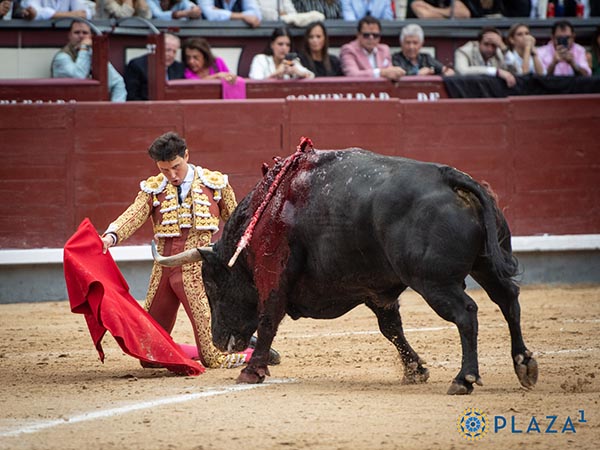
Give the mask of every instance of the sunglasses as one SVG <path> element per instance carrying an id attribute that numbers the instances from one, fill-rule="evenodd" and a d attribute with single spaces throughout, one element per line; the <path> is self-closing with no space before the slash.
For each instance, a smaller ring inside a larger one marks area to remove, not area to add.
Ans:
<path id="1" fill-rule="evenodd" d="M 361 33 L 363 38 L 367 39 L 369 38 L 378 39 L 382 36 L 381 35 L 380 33 L 363 33 L 365 32 Z"/>

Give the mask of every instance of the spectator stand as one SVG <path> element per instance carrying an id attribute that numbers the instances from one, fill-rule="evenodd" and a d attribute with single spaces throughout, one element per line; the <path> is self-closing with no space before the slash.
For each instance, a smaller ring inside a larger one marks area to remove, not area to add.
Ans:
<path id="1" fill-rule="evenodd" d="M 263 51 L 273 28 L 282 22 L 264 22 L 260 28 L 251 29 L 239 21 L 216 22 L 202 21 L 161 21 L 129 18 L 118 21 L 111 19 L 94 20 L 94 80 L 64 80 L 48 78 L 51 58 L 64 44 L 70 20 L 32 22 L 20 20 L 0 21 L 0 58 L 7 63 L 0 70 L 0 101 L 50 101 L 73 99 L 81 101 L 101 100 L 107 98 L 105 83 L 96 82 L 105 74 L 105 65 L 99 62 L 109 60 L 122 74 L 129 59 L 150 52 L 152 60 L 149 78 L 164 80 L 164 59 L 159 31 L 171 31 L 183 38 L 195 36 L 207 37 L 216 54 L 225 59 L 229 67 L 240 76 L 247 76 L 252 56 Z M 429 99 L 445 98 L 447 94 L 443 80 L 439 77 L 407 77 L 397 84 L 376 80 L 355 80 L 346 78 L 333 81 L 321 80 L 269 83 L 247 82 L 247 98 L 281 98 L 322 95 L 366 95 L 386 93 L 391 97 Z M 414 20 L 424 28 L 427 47 L 436 58 L 447 64 L 452 64 L 454 50 L 468 40 L 474 39 L 482 26 L 491 25 L 506 31 L 516 19 L 494 18 L 460 20 Z M 151 83 L 150 98 L 158 100 L 174 100 L 186 98 L 207 99 L 222 98 L 219 82 L 197 82 L 185 80 L 177 80 L 163 83 Z M 339 20 L 326 21 L 333 54 L 341 45 L 355 38 L 356 23 Z M 596 26 L 600 25 L 599 16 L 587 19 L 569 18 L 576 28 L 578 43 L 588 45 Z M 552 21 L 541 19 L 523 19 L 540 44 L 544 44 L 549 38 Z M 397 51 L 399 32 L 406 21 L 382 21 L 383 41 Z M 301 44 L 304 30 L 300 28 L 291 28 L 296 48 Z M 41 70 L 34 69 L 36 62 Z"/>
<path id="2" fill-rule="evenodd" d="M 183 38 L 195 36 L 200 36 L 208 39 L 216 54 L 224 58 L 232 70 L 243 76 L 247 76 L 251 60 L 254 55 L 263 51 L 274 27 L 281 26 L 283 22 L 264 22 L 259 28 L 251 29 L 240 21 L 213 22 L 205 21 L 165 21 L 151 20 L 152 25 L 162 31 L 171 31 Z M 549 38 L 552 19 L 483 18 L 478 19 L 430 20 L 412 20 L 423 27 L 425 34 L 425 45 L 431 48 L 435 57 L 444 63 L 452 63 L 454 50 L 468 40 L 475 39 L 480 29 L 485 26 L 494 26 L 505 32 L 516 20 L 527 24 L 540 45 L 545 44 Z M 51 21 L 29 21 L 14 19 L 0 22 L 0 51 L 20 52 L 38 48 L 61 48 L 64 44 L 64 31 Z M 129 21 L 118 23 L 113 19 L 102 19 L 92 21 L 99 29 L 110 31 L 110 61 L 121 74 L 129 59 L 140 54 L 146 43 L 144 38 L 148 31 L 148 25 L 142 21 Z M 330 38 L 333 53 L 344 44 L 355 38 L 357 22 L 329 19 L 325 22 Z M 576 30 L 577 42 L 585 46 L 589 45 L 595 28 L 600 25 L 600 17 L 569 18 Z M 398 37 L 401 29 L 408 20 L 382 21 L 382 41 L 394 49 L 398 47 Z M 296 46 L 301 43 L 304 30 L 300 28 L 291 28 Z M 229 52 L 236 60 L 233 65 L 227 57 Z M 0 68 L 0 78 L 9 78 L 4 73 Z M 128 54 L 130 50 L 137 50 L 138 54 Z M 63 21 L 63 29 L 69 25 Z"/>
<path id="3" fill-rule="evenodd" d="M 7 101 L 12 101 L 30 103 L 36 102 L 69 101 L 105 101 L 109 100 L 108 85 L 108 70 L 107 66 L 109 41 L 108 35 L 103 33 L 95 24 L 85 19 L 77 19 L 88 24 L 92 31 L 92 46 L 93 50 L 92 61 L 92 69 L 93 77 L 89 79 L 55 78 L 24 78 L 0 79 L 0 102 Z M 72 19 L 59 19 L 51 22 L 53 30 L 63 23 L 70 25 Z M 55 50 L 51 57 L 64 45 L 66 34 L 62 28 L 62 46 Z M 47 64 L 49 72 L 52 59 Z M 2 58 L 5 62 L 7 58 Z"/>

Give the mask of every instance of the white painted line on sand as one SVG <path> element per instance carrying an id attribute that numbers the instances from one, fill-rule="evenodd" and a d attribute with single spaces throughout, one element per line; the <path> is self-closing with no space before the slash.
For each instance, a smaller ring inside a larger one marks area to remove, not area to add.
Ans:
<path id="1" fill-rule="evenodd" d="M 369 331 L 360 331 L 338 332 L 331 332 L 313 333 L 298 335 L 287 335 L 282 333 L 280 337 L 284 337 L 294 339 L 314 338 L 321 337 L 336 337 L 356 335 L 370 335 L 381 334 L 380 330 L 373 330 Z M 404 332 L 415 332 L 438 331 L 451 329 L 455 329 L 455 326 L 445 326 L 441 327 L 413 328 L 408 328 L 404 329 Z"/>
<path id="2" fill-rule="evenodd" d="M 600 351 L 600 348 L 582 348 L 578 349 L 568 349 L 550 350 L 546 350 L 534 351 L 534 357 L 536 354 L 543 355 L 563 354 L 574 353 L 579 353 L 596 352 Z"/>
<path id="3" fill-rule="evenodd" d="M 372 335 L 381 334 L 380 330 L 372 330 L 370 331 L 360 331 L 338 332 L 327 332 L 297 335 L 291 334 L 287 335 L 283 333 L 277 336 L 293 339 L 315 338 L 320 337 L 337 337 L 357 335 Z M 448 330 L 452 330 L 456 329 L 456 326 L 452 325 L 450 326 L 429 327 L 409 328 L 404 328 L 404 333 L 419 332 L 428 332 Z M 491 326 L 486 327 L 491 329 Z"/>
<path id="4" fill-rule="evenodd" d="M 161 406 L 185 402 L 201 398 L 227 394 L 234 392 L 244 391 L 273 384 L 294 382 L 296 380 L 290 379 L 271 379 L 264 383 L 248 385 L 248 384 L 233 385 L 214 389 L 210 389 L 200 392 L 156 399 L 98 411 L 88 412 L 72 416 L 59 419 L 40 421 L 16 428 L 0 431 L 0 437 L 18 436 L 17 435 L 37 432 L 60 425 L 71 424 L 107 418 L 145 409 Z"/>

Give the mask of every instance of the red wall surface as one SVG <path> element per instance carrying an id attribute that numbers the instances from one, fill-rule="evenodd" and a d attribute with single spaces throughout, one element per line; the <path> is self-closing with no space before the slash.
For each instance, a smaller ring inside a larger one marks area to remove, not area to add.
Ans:
<path id="1" fill-rule="evenodd" d="M 403 156 L 452 165 L 480 180 L 488 181 L 498 195 L 515 235 L 600 233 L 600 95 L 583 95 L 475 100 L 446 100 L 431 102 L 392 99 L 381 101 L 332 100 L 314 101 L 292 100 L 184 101 L 113 104 L 104 102 L 64 104 L 0 105 L 0 192 L 4 200 L 0 217 L 0 248 L 62 247 L 85 216 L 101 231 L 135 198 L 141 180 L 158 172 L 146 152 L 150 143 L 163 132 L 174 130 L 186 138 L 193 163 L 227 173 L 240 199 L 260 179 L 260 165 L 275 156 L 287 156 L 293 152 L 301 136 L 309 136 L 319 149 L 361 147 L 384 154 Z M 147 225 L 129 244 L 147 244 L 153 234 Z"/>

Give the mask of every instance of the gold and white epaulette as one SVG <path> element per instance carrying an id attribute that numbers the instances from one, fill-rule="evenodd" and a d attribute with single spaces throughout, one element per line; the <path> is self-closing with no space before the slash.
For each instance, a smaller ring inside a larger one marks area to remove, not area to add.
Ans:
<path id="1" fill-rule="evenodd" d="M 202 168 L 198 166 L 196 169 L 199 177 L 202 183 L 206 186 L 214 190 L 221 190 L 228 185 L 228 176 L 218 171 L 212 171 L 208 169 Z"/>
<path id="2" fill-rule="evenodd" d="M 166 177 L 162 174 L 158 174 L 140 182 L 140 189 L 144 192 L 155 195 L 163 191 L 167 185 L 168 181 Z"/>

